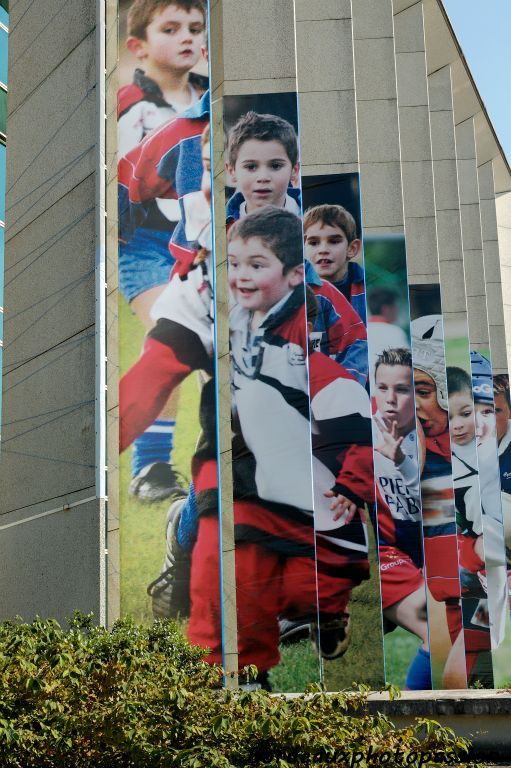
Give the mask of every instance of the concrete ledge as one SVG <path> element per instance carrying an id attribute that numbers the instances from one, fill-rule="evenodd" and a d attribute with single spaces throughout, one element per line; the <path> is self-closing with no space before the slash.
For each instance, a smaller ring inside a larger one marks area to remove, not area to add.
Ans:
<path id="1" fill-rule="evenodd" d="M 427 717 L 435 720 L 443 726 L 451 727 L 457 735 L 468 739 L 473 743 L 469 758 L 501 761 L 511 755 L 511 689 L 482 690 L 475 689 L 469 690 L 403 691 L 400 697 L 391 700 L 388 693 L 368 693 L 368 714 L 373 715 L 380 713 L 389 717 L 396 727 L 403 728 L 409 725 L 418 717 Z M 291 699 L 301 694 L 286 694 Z"/>

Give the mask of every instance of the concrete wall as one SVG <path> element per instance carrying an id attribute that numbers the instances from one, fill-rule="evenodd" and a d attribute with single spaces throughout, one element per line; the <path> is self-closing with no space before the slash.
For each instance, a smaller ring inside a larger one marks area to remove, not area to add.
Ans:
<path id="1" fill-rule="evenodd" d="M 44 10 L 27 0 L 13 0 L 11 4 L 9 132 L 13 138 L 8 153 L 7 204 L 3 429 L 0 466 L 0 557 L 3 586 L 0 599 L 0 619 L 19 614 L 28 620 L 37 613 L 64 619 L 76 608 L 93 612 L 103 620 L 103 552 L 104 502 L 96 497 L 97 480 L 96 321 L 97 225 L 97 81 L 98 44 L 96 0 L 44 0 Z"/>

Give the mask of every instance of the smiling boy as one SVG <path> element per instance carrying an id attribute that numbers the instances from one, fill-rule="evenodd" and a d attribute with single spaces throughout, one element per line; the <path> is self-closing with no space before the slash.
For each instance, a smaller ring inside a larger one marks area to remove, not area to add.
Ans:
<path id="1" fill-rule="evenodd" d="M 366 314 L 364 272 L 361 266 L 353 261 L 361 253 L 361 240 L 357 238 L 355 218 L 342 206 L 325 204 L 308 209 L 305 214 L 304 221 L 305 255 L 312 264 L 321 278 L 329 281 L 345 296 L 366 324 Z"/>

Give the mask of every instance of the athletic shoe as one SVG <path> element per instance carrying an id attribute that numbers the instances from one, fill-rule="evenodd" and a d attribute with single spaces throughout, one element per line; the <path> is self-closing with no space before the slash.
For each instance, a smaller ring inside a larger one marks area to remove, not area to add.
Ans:
<path id="1" fill-rule="evenodd" d="M 309 638 L 310 634 L 310 624 L 304 620 L 298 621 L 294 621 L 283 618 L 279 618 L 279 642 L 284 645 L 289 645 L 298 642 L 303 639 Z"/>
<path id="2" fill-rule="evenodd" d="M 178 478 L 175 471 L 171 465 L 165 462 L 156 462 L 143 467 L 140 471 L 130 482 L 128 490 L 129 494 L 144 502 L 151 503 L 160 501 L 176 495 L 186 495 L 186 491 L 182 487 L 182 483 Z"/>
<path id="3" fill-rule="evenodd" d="M 147 592 L 152 601 L 152 609 L 154 618 L 171 618 L 188 616 L 190 611 L 190 582 L 191 552 L 184 550 L 177 542 L 177 532 L 181 515 L 181 510 L 185 499 L 181 496 L 170 505 L 167 515 L 166 526 L 166 553 L 165 558 L 160 576 L 148 585 Z"/>
<path id="4" fill-rule="evenodd" d="M 351 637 L 351 623 L 350 616 L 345 613 L 338 618 L 327 622 L 315 623 L 311 625 L 311 640 L 317 654 L 325 659 L 332 660 L 341 657 L 346 651 L 349 645 Z"/>

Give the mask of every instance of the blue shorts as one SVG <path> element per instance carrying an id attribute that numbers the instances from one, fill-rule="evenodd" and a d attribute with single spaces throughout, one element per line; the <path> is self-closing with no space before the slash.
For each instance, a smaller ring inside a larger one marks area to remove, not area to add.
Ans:
<path id="1" fill-rule="evenodd" d="M 119 289 L 129 303 L 140 294 L 150 289 L 168 282 L 175 260 L 168 248 L 171 232 L 145 228 L 141 227 L 137 229 L 128 243 L 119 243 L 118 267 Z"/>

